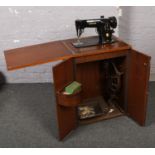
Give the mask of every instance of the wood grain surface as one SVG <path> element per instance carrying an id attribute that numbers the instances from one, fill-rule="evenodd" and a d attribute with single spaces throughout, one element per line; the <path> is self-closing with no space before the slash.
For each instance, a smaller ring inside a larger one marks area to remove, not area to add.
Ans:
<path id="1" fill-rule="evenodd" d="M 69 40 L 64 40 L 52 42 L 41 44 L 24 47 L 13 49 L 8 50 L 4 51 L 7 67 L 8 70 L 13 70 L 22 68 L 30 66 L 33 66 L 46 63 L 55 61 L 60 60 L 64 60 L 73 57 L 78 57 L 91 55 L 95 55 L 107 52 L 117 52 L 121 50 L 126 50 L 130 48 L 130 46 L 123 42 L 119 40 L 116 42 L 112 44 L 103 45 L 99 46 L 95 46 L 84 48 L 77 48 L 73 47 L 72 42 L 74 42 L 77 40 L 75 39 L 67 39 Z"/>
<path id="2" fill-rule="evenodd" d="M 128 92 L 127 90 L 127 112 L 129 116 L 141 125 L 145 125 L 146 115 L 147 105 L 148 93 L 148 89 L 150 70 L 150 61 L 151 57 L 141 53 L 134 50 L 131 50 L 129 54 L 129 62 L 128 67 L 129 69 L 127 85 Z"/>

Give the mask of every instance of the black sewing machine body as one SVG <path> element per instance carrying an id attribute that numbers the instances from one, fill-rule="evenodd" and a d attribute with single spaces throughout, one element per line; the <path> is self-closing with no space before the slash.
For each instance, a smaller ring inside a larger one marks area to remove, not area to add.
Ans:
<path id="1" fill-rule="evenodd" d="M 83 47 L 91 46 L 96 45 L 100 45 L 108 43 L 113 43 L 114 41 L 113 37 L 112 39 L 112 35 L 114 32 L 114 28 L 118 27 L 117 26 L 117 21 L 115 17 L 104 18 L 104 16 L 100 16 L 102 17 L 98 19 L 93 19 L 77 20 L 76 19 L 75 24 L 78 40 L 77 38 L 77 42 L 74 42 L 73 45 L 78 48 Z M 85 28 L 96 28 L 97 34 L 98 32 L 98 37 L 94 38 L 91 40 L 84 39 L 80 40 L 80 37 L 84 31 Z"/>

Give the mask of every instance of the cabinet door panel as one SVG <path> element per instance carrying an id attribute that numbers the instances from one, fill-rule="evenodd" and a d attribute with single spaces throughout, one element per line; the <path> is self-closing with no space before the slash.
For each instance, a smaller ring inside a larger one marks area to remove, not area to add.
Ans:
<path id="1" fill-rule="evenodd" d="M 147 106 L 148 88 L 149 77 L 150 69 L 150 57 L 146 55 L 133 50 L 131 50 L 130 54 L 129 52 L 128 70 L 129 70 L 128 74 L 128 78 L 127 96 L 127 112 L 132 119 L 133 119 L 141 125 L 145 125 L 146 113 Z"/>
<path id="2" fill-rule="evenodd" d="M 75 128 L 76 128 L 77 124 L 77 117 L 76 108 L 74 107 L 67 107 L 61 106 L 58 102 L 62 101 L 59 99 L 58 98 L 59 96 L 57 92 L 63 89 L 65 86 L 73 81 L 74 81 L 74 64 L 73 59 L 69 59 L 61 63 L 54 67 L 53 68 L 53 74 L 55 90 L 56 98 L 57 104 L 56 102 L 57 113 L 57 117 L 59 133 L 59 137 L 60 141 L 62 139 L 68 134 Z"/>

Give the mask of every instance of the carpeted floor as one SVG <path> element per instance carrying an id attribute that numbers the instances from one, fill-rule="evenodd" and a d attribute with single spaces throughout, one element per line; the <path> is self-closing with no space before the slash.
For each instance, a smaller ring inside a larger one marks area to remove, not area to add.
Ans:
<path id="1" fill-rule="evenodd" d="M 4 86 L 4 88 L 0 90 L 0 148 L 16 147 L 23 148 L 35 147 L 39 148 L 68 147 L 155 147 L 155 86 L 155 82 L 150 82 L 150 92 L 148 108 L 147 119 L 147 123 L 145 127 L 141 127 L 133 121 L 127 117 L 123 116 L 109 120 L 96 123 L 79 127 L 78 129 L 73 132 L 62 142 L 58 141 L 56 137 L 57 130 L 56 126 L 55 115 L 55 101 L 53 89 L 52 84 L 12 84 Z"/>

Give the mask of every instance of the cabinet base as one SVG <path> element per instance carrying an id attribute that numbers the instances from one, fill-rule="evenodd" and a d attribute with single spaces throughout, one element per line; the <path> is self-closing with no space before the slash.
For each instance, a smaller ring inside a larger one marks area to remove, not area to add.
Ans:
<path id="1" fill-rule="evenodd" d="M 97 101 L 98 103 L 101 107 L 103 109 L 103 113 L 101 115 L 101 112 L 99 116 L 98 113 L 96 116 L 89 118 L 83 119 L 79 119 L 79 125 L 87 124 L 92 123 L 99 121 L 113 118 L 124 115 L 124 113 L 122 109 L 117 105 L 111 106 L 113 107 L 108 107 L 108 105 L 102 97 L 96 97 L 98 98 L 89 99 L 85 101 L 84 102 L 82 105 L 82 106 L 85 105 L 89 105 L 87 106 L 94 104 L 92 103 L 96 104 Z M 106 112 L 105 113 L 105 109 L 110 109 Z"/>

